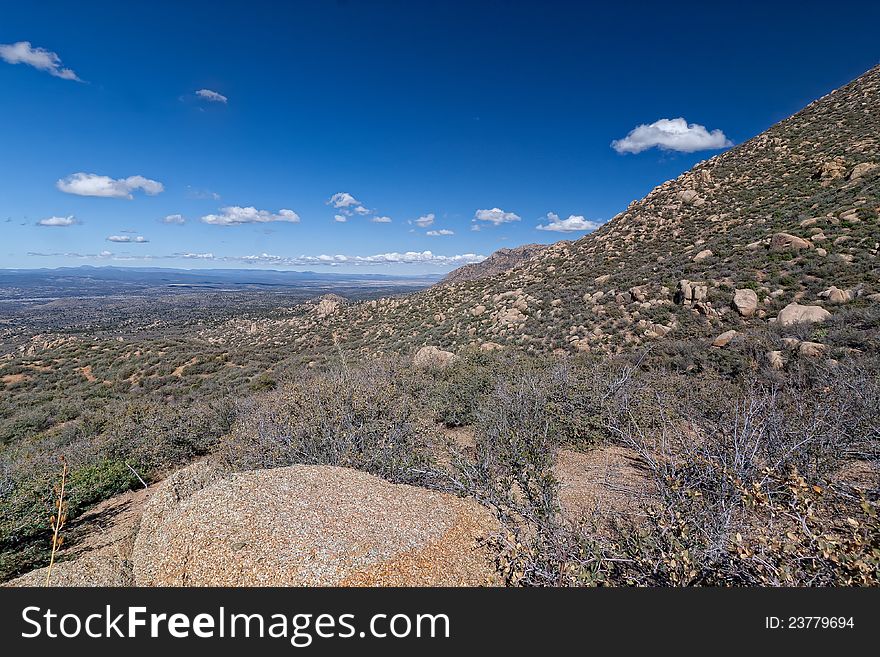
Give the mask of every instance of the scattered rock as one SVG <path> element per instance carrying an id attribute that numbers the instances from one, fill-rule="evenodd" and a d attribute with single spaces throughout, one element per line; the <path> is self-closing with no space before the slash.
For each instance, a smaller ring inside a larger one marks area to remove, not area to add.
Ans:
<path id="1" fill-rule="evenodd" d="M 693 262 L 700 262 L 714 255 L 710 249 L 705 249 L 696 254 L 693 258 Z"/>
<path id="2" fill-rule="evenodd" d="M 842 290 L 833 285 L 817 295 L 821 298 L 826 299 L 829 303 L 838 304 L 842 304 L 851 301 L 853 298 L 853 294 L 851 290 Z"/>
<path id="3" fill-rule="evenodd" d="M 846 174 L 846 167 L 843 158 L 839 158 L 823 163 L 818 173 L 823 186 L 828 186 L 835 179 L 843 178 Z"/>
<path id="4" fill-rule="evenodd" d="M 455 354 L 451 352 L 442 350 L 433 346 L 426 346 L 419 349 L 415 355 L 413 361 L 413 365 L 416 369 L 445 368 L 451 365 L 457 358 Z"/>
<path id="5" fill-rule="evenodd" d="M 301 465 L 239 473 L 215 482 L 159 509 L 148 503 L 143 516 L 148 521 L 140 530 L 131 558 L 136 586 L 263 586 L 374 585 L 423 586 L 482 585 L 495 582 L 491 556 L 480 542 L 499 528 L 492 514 L 475 502 L 416 487 L 394 484 L 362 472 L 337 467 Z"/>
<path id="6" fill-rule="evenodd" d="M 648 297 L 648 285 L 643 285 L 630 288 L 629 292 L 633 300 L 637 302 L 645 302 Z"/>
<path id="7" fill-rule="evenodd" d="M 770 243 L 770 250 L 775 252 L 790 251 L 796 251 L 813 248 L 812 243 L 799 237 L 786 233 L 777 233 L 772 236 Z"/>
<path id="8" fill-rule="evenodd" d="M 849 175 L 849 180 L 855 180 L 863 176 L 877 168 L 878 164 L 871 162 L 864 162 L 866 163 L 861 163 L 855 166 Z"/>
<path id="9" fill-rule="evenodd" d="M 489 352 L 503 349 L 502 345 L 495 342 L 485 342 L 480 345 L 480 350 L 485 352 Z"/>
<path id="10" fill-rule="evenodd" d="M 481 304 L 482 305 L 478 305 L 471 309 L 471 314 L 476 317 L 481 316 L 486 310 L 486 306 Z"/>
<path id="11" fill-rule="evenodd" d="M 758 305 L 758 298 L 756 292 L 751 289 L 746 288 L 744 289 L 736 289 L 733 301 L 733 306 L 740 315 L 744 317 L 751 317 L 756 312 Z"/>
<path id="12" fill-rule="evenodd" d="M 677 197 L 682 203 L 687 204 L 692 204 L 696 201 L 698 197 L 698 193 L 694 190 L 690 189 L 686 189 L 678 193 Z"/>
<path id="13" fill-rule="evenodd" d="M 812 306 L 800 305 L 796 303 L 791 303 L 781 310 L 777 316 L 777 320 L 781 326 L 788 326 L 799 323 L 812 323 L 823 322 L 827 320 L 831 317 L 831 313 L 820 306 Z"/>
<path id="14" fill-rule="evenodd" d="M 798 352 L 801 357 L 814 358 L 822 357 L 826 350 L 826 345 L 820 343 L 807 341 L 802 341 L 798 347 Z"/>
<path id="15" fill-rule="evenodd" d="M 731 341 L 739 335 L 739 332 L 735 330 L 729 330 L 717 336 L 713 342 L 711 346 L 721 348 L 726 347 Z"/>

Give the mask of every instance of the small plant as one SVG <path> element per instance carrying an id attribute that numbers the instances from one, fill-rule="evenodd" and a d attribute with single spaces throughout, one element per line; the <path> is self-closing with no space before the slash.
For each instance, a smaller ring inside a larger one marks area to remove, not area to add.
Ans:
<path id="1" fill-rule="evenodd" d="M 50 521 L 53 532 L 50 559 L 47 569 L 45 586 L 49 585 L 52 570 L 57 552 L 63 542 L 63 538 L 59 534 L 67 519 L 67 503 L 65 500 L 65 491 L 68 468 L 67 463 L 63 456 L 61 458 L 62 468 L 60 484 L 56 485 L 55 490 L 55 512 L 51 517 Z"/>

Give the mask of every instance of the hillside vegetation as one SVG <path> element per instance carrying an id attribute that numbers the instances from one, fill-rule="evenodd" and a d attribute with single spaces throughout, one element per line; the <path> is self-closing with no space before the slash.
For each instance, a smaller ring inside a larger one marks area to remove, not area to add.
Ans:
<path id="1" fill-rule="evenodd" d="M 357 302 L 330 295 L 289 306 L 220 313 L 207 320 L 191 317 L 175 331 L 113 331 L 116 321 L 93 320 L 97 329 L 55 330 L 18 339 L 0 361 L 0 577 L 7 578 L 45 563 L 58 455 L 70 465 L 69 519 L 117 493 L 163 478 L 182 465 L 203 458 L 225 473 L 307 464 L 358 469 L 388 480 L 472 498 L 491 510 L 502 528 L 491 541 L 498 577 L 512 585 L 876 585 L 880 579 L 880 301 L 880 67 L 755 137 L 662 185 L 592 234 L 498 262 L 471 270 L 421 292 Z"/>

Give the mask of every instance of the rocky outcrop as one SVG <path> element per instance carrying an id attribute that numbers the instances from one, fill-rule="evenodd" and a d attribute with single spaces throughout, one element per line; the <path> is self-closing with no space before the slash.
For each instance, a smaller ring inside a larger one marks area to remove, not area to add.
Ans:
<path id="1" fill-rule="evenodd" d="M 239 473 L 205 482 L 204 472 L 196 471 L 194 483 L 185 484 L 190 467 L 176 474 L 176 485 L 163 486 L 144 510 L 144 519 L 132 553 L 134 581 L 137 586 L 277 586 L 368 585 L 429 586 L 482 585 L 495 582 L 491 557 L 481 541 L 499 529 L 492 514 L 475 502 L 412 486 L 393 484 L 363 472 L 336 467 L 299 465 L 288 467 Z"/>
<path id="2" fill-rule="evenodd" d="M 831 317 L 831 313 L 820 306 L 812 306 L 800 305 L 796 303 L 791 303 L 781 310 L 777 317 L 777 322 L 782 326 L 788 326 L 799 323 L 814 323 L 823 322 L 827 320 Z"/>
<path id="3" fill-rule="evenodd" d="M 326 295 L 319 300 L 315 307 L 315 314 L 319 319 L 323 319 L 333 314 L 341 306 L 344 301 L 345 300 L 337 295 Z"/>
<path id="4" fill-rule="evenodd" d="M 685 280 L 679 281 L 674 297 L 675 304 L 684 305 L 691 305 L 705 301 L 708 295 L 708 288 L 706 285 Z"/>
<path id="5" fill-rule="evenodd" d="M 413 359 L 413 366 L 418 369 L 445 368 L 452 364 L 456 359 L 456 355 L 451 352 L 443 350 L 433 346 L 426 346 L 419 349 Z"/>
<path id="6" fill-rule="evenodd" d="M 534 244 L 527 244 L 511 249 L 500 249 L 481 262 L 462 266 L 452 271 L 441 281 L 440 285 L 454 284 L 486 278 L 506 272 L 520 266 L 530 258 L 546 249 L 548 245 Z"/>

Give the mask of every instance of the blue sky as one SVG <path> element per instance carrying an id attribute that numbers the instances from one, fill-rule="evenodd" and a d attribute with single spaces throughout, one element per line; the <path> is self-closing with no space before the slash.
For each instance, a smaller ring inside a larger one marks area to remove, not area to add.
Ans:
<path id="1" fill-rule="evenodd" d="M 584 3 L 511 2 L 350 2 L 3 3 L 0 38 L 0 267 L 49 267 L 88 264 L 190 267 L 254 267 L 397 273 L 441 272 L 505 246 L 578 238 L 663 182 L 727 147 L 743 141 L 877 64 L 880 3 L 859 3 L 857 12 L 843 3 L 755 4 L 619 3 L 597 9 Z"/>

